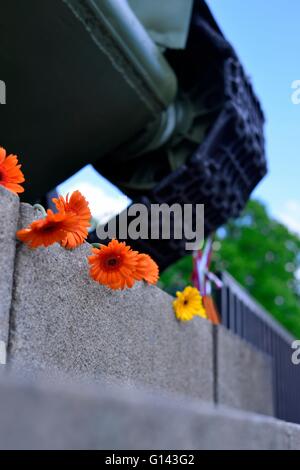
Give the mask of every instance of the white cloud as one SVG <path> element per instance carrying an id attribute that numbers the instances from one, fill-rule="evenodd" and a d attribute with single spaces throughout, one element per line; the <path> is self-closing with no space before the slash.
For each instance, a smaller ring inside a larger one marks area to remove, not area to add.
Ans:
<path id="1" fill-rule="evenodd" d="M 59 192 L 65 197 L 66 193 L 71 193 L 76 190 L 79 190 L 86 198 L 90 205 L 90 207 L 93 217 L 98 220 L 101 224 L 104 224 L 114 216 L 121 212 L 129 205 L 130 201 L 125 195 L 115 194 L 108 194 L 99 186 L 95 184 L 90 183 L 86 181 L 83 181 L 74 183 L 75 186 L 69 185 L 67 189 Z"/>
<path id="2" fill-rule="evenodd" d="M 287 226 L 292 232 L 297 232 L 300 236 L 300 201 L 294 200 L 288 200 L 284 205 L 282 209 L 275 214 L 279 220 Z"/>

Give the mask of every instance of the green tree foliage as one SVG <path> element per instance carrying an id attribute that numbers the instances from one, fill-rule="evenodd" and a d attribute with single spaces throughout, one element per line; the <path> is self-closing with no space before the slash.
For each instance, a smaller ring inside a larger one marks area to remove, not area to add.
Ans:
<path id="1" fill-rule="evenodd" d="M 300 338 L 300 239 L 298 235 L 292 233 L 282 224 L 270 217 L 264 205 L 259 201 L 251 200 L 240 218 L 231 222 L 225 227 L 219 231 L 214 244 L 213 263 L 212 270 L 217 271 L 226 270 L 249 291 L 252 296 L 260 303 L 281 323 L 298 338 Z M 186 256 L 163 273 L 161 280 L 162 287 L 173 294 L 176 290 L 181 289 L 191 282 L 192 260 L 191 256 Z"/>

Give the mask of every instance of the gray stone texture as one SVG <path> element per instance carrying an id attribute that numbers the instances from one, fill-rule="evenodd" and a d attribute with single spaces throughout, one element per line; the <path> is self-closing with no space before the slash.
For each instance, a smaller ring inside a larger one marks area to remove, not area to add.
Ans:
<path id="1" fill-rule="evenodd" d="M 16 234 L 19 212 L 19 197 L 7 189 L 0 185 L 0 341 L 4 341 L 5 345 L 7 342 L 9 327 L 9 315 L 11 304 L 14 265 L 16 240 Z"/>
<path id="2" fill-rule="evenodd" d="M 150 449 L 169 450 L 173 449 L 184 450 L 203 449 L 210 450 L 223 449 L 276 450 L 300 449 L 299 443 L 300 427 L 281 422 L 273 418 L 244 412 L 193 400 L 183 400 L 177 397 L 157 395 L 136 389 L 117 386 L 108 386 L 103 383 L 96 385 L 80 385 L 66 381 L 62 384 L 58 381 L 50 383 L 40 379 L 36 382 L 24 382 L 11 377 L 1 377 L 0 382 L 0 449 L 86 449 L 131 450 Z"/>
<path id="3" fill-rule="evenodd" d="M 207 400 L 213 400 L 213 361 L 212 326 L 208 321 L 198 318 L 187 324 L 179 323 L 175 318 L 172 307 L 172 298 L 157 288 L 139 282 L 135 288 L 122 291 L 113 291 L 89 279 L 87 257 L 92 249 L 87 243 L 73 251 L 65 250 L 57 244 L 48 248 L 30 249 L 22 244 L 18 244 L 16 258 L 13 303 L 11 310 L 9 352 L 8 362 L 11 366 L 21 363 L 28 369 L 64 370 L 74 375 L 88 374 L 95 378 L 104 377 L 109 380 L 120 379 L 127 383 L 136 383 L 190 395 Z M 25 226 L 33 219 L 33 208 L 26 204 L 21 204 L 21 225 Z"/>
<path id="4" fill-rule="evenodd" d="M 134 288 L 123 291 L 113 291 L 89 279 L 87 258 L 91 249 L 88 243 L 73 251 L 64 250 L 57 244 L 47 249 L 43 248 L 32 250 L 18 242 L 15 254 L 15 234 L 19 218 L 19 227 L 25 227 L 40 214 L 29 205 L 19 203 L 18 197 L 0 187 L 0 217 L 4 222 L 0 228 L 0 340 L 7 341 L 9 329 L 8 362 L 10 367 L 22 367 L 23 372 L 45 370 L 54 376 L 61 370 L 73 376 L 87 376 L 112 382 L 119 380 L 127 384 L 134 384 L 187 395 L 210 401 L 217 397 L 218 403 L 263 414 L 273 414 L 272 371 L 270 359 L 222 327 L 216 327 L 216 348 L 214 352 L 212 327 L 209 322 L 198 318 L 187 324 L 179 323 L 175 318 L 172 307 L 172 298 L 157 288 L 138 283 Z"/>
<path id="5" fill-rule="evenodd" d="M 240 338 L 221 326 L 217 326 L 217 333 L 216 344 L 217 364 L 216 373 L 217 401 L 222 404 L 241 409 L 268 415 L 273 415 L 273 392 L 272 363 L 271 358 L 257 350 Z"/>
<path id="6" fill-rule="evenodd" d="M 286 423 L 282 424 L 284 428 L 286 436 L 286 439 L 288 443 L 288 448 L 291 450 L 300 450 L 300 426 L 296 424 Z"/>

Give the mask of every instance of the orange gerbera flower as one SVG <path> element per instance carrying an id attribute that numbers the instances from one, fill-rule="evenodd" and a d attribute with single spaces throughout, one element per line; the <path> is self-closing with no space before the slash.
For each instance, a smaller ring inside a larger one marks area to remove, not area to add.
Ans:
<path id="1" fill-rule="evenodd" d="M 144 280 L 150 284 L 156 284 L 158 280 L 159 276 L 159 270 L 158 266 L 149 255 L 145 254 L 138 254 L 137 259 L 137 264 L 136 269 L 134 275 L 136 280 Z"/>
<path id="2" fill-rule="evenodd" d="M 21 166 L 18 162 L 17 156 L 13 155 L 6 156 L 6 152 L 4 148 L 0 147 L 0 184 L 16 194 L 24 192 L 24 188 L 18 183 L 23 183 L 25 180 L 24 176 L 21 170 L 20 171 Z"/>
<path id="3" fill-rule="evenodd" d="M 20 230 L 17 233 L 18 239 L 27 244 L 31 248 L 36 248 L 40 246 L 44 246 L 46 247 L 56 242 L 59 242 L 66 237 L 66 233 L 71 229 L 74 224 L 74 216 L 69 215 L 64 212 L 59 212 L 55 214 L 49 209 L 45 218 L 34 221 L 28 228 Z"/>
<path id="4" fill-rule="evenodd" d="M 87 237 L 88 233 L 88 228 L 90 227 L 91 213 L 88 203 L 83 195 L 78 191 L 73 192 L 71 196 L 67 195 L 65 200 L 63 196 L 61 196 L 57 199 L 52 199 L 55 205 L 59 212 L 64 212 L 68 215 L 73 216 L 74 224 L 69 230 L 65 237 L 61 241 L 62 246 L 68 249 L 72 249 L 82 244 Z"/>
<path id="5" fill-rule="evenodd" d="M 123 242 L 119 242 L 114 239 L 106 246 L 92 249 L 93 254 L 88 259 L 91 266 L 90 271 L 91 277 L 96 281 L 113 289 L 123 289 L 126 287 L 133 287 L 135 280 L 134 274 L 136 270 L 138 253 L 133 250 Z"/>

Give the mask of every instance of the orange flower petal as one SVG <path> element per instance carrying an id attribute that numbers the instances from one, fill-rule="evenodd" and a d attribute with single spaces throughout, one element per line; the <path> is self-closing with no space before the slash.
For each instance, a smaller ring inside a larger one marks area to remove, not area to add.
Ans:
<path id="1" fill-rule="evenodd" d="M 46 247 L 60 241 L 65 238 L 69 226 L 74 223 L 68 214 L 60 212 L 55 214 L 49 209 L 45 218 L 32 222 L 28 228 L 17 231 L 17 238 L 21 241 L 25 243 L 31 248 L 36 248 L 40 246 L 44 246 Z"/>
<path id="2" fill-rule="evenodd" d="M 13 155 L 6 156 L 6 152 L 4 148 L 0 147 L 0 184 L 16 194 L 24 192 L 24 190 L 20 183 L 23 183 L 25 180 L 24 176 L 21 170 L 21 165 L 18 164 L 18 160 L 17 156 Z"/>
<path id="3" fill-rule="evenodd" d="M 126 287 L 133 287 L 135 280 L 134 273 L 136 269 L 137 259 L 137 252 L 133 251 L 129 246 L 126 246 L 125 242 L 118 242 L 117 240 L 113 240 L 106 246 L 91 249 L 93 254 L 87 259 L 90 265 L 90 276 L 96 281 L 113 289 L 123 289 Z"/>
<path id="4" fill-rule="evenodd" d="M 73 249 L 82 244 L 88 236 L 88 229 L 90 226 L 91 214 L 88 203 L 83 195 L 78 191 L 73 192 L 70 198 L 68 194 L 65 200 L 61 195 L 58 199 L 54 198 L 53 201 L 56 207 L 59 212 L 64 212 L 68 215 L 72 216 L 74 221 L 73 226 L 69 226 L 67 234 L 61 242 L 61 244 L 64 248 Z"/>
<path id="5" fill-rule="evenodd" d="M 0 147 L 0 164 L 2 164 L 6 157 L 6 152 L 4 148 Z"/>
<path id="6" fill-rule="evenodd" d="M 144 280 L 150 284 L 156 284 L 159 278 L 159 270 L 158 266 L 149 255 L 145 254 L 138 254 L 137 258 L 137 262 L 136 269 L 134 275 L 136 280 Z"/>

